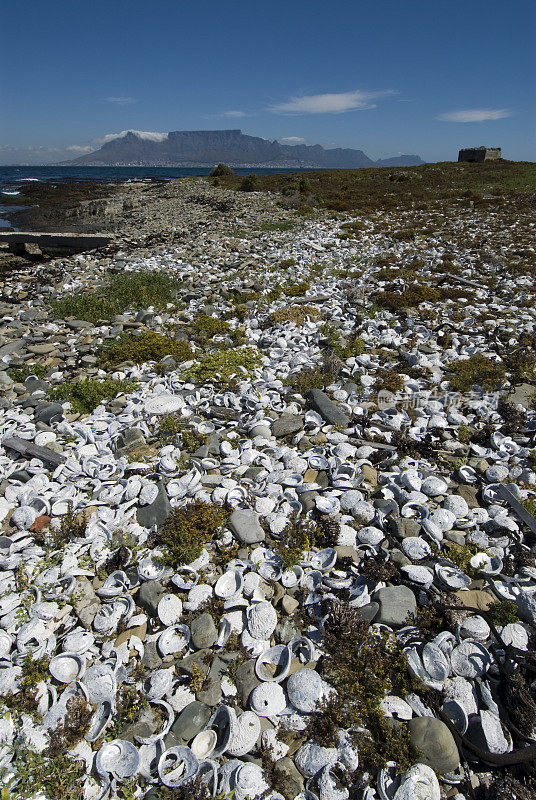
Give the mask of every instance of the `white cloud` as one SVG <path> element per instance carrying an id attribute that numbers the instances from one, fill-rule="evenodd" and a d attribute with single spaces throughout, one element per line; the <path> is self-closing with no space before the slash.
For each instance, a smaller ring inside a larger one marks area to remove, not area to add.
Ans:
<path id="1" fill-rule="evenodd" d="M 98 138 L 94 140 L 95 144 L 99 144 L 102 145 L 115 139 L 124 137 L 127 133 L 132 133 L 139 137 L 139 138 L 157 142 L 165 140 L 168 136 L 168 133 L 131 130 L 125 130 L 118 133 L 111 133 L 107 134 L 103 137 Z"/>
<path id="2" fill-rule="evenodd" d="M 95 147 L 91 145 L 84 146 L 80 145 L 71 145 L 66 148 L 68 151 L 80 154 L 84 154 L 94 151 Z"/>
<path id="3" fill-rule="evenodd" d="M 128 105 L 137 102 L 135 98 L 127 96 L 112 96 L 105 98 L 106 102 L 119 105 Z"/>
<path id="4" fill-rule="evenodd" d="M 285 114 L 307 114 L 330 113 L 342 113 L 354 110 L 363 110 L 376 107 L 370 100 L 389 95 L 394 94 L 394 90 L 388 90 L 373 92 L 365 92 L 357 90 L 350 92 L 321 94 L 298 97 L 292 97 L 289 101 L 271 106 L 267 109 L 274 113 Z"/>
<path id="5" fill-rule="evenodd" d="M 438 120 L 463 123 L 480 122 L 502 119 L 507 117 L 512 116 L 512 112 L 505 109 L 469 109 L 449 112 L 441 114 L 437 117 Z"/>
<path id="6" fill-rule="evenodd" d="M 239 110 L 230 110 L 222 112 L 220 116 L 230 118 L 239 118 L 247 116 L 246 112 Z"/>
<path id="7" fill-rule="evenodd" d="M 286 145 L 290 145 L 305 144 L 307 139 L 301 137 L 293 136 L 289 136 L 287 137 L 283 137 L 278 139 L 279 143 Z"/>

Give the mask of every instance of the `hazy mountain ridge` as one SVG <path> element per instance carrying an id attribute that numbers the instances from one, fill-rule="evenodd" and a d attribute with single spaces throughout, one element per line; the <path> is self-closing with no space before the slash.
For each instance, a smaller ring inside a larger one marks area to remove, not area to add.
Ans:
<path id="1" fill-rule="evenodd" d="M 106 143 L 96 151 L 64 163 L 74 165 L 101 166 L 208 166 L 223 162 L 232 166 L 336 168 L 358 168 L 380 166 L 410 166 L 424 163 L 417 155 L 405 155 L 375 162 L 361 150 L 337 148 L 325 149 L 319 145 L 283 145 L 278 142 L 243 134 L 240 129 L 206 131 L 173 131 L 160 141 L 155 141 L 130 132 Z"/>

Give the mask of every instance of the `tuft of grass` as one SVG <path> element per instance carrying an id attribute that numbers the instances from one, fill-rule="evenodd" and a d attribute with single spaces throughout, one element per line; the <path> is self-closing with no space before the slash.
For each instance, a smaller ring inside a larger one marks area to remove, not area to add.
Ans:
<path id="1" fill-rule="evenodd" d="M 67 512 L 61 517 L 59 529 L 53 529 L 53 545 L 54 549 L 61 549 L 68 543 L 74 539 L 81 538 L 84 536 L 87 525 L 86 519 L 83 513 L 75 513 L 72 501 L 68 501 L 67 506 Z"/>
<path id="2" fill-rule="evenodd" d="M 161 308 L 173 300 L 182 285 L 179 280 L 163 272 L 158 271 L 140 270 L 113 277 L 101 287 L 90 291 L 82 291 L 52 302 L 51 309 L 57 318 L 73 317 L 94 323 L 122 313 L 130 308 L 137 309 L 153 306 Z"/>
<path id="3" fill-rule="evenodd" d="M 26 379 L 32 375 L 40 379 L 44 378 L 50 370 L 50 368 L 38 363 L 27 363 L 22 366 L 17 368 L 15 367 L 7 370 L 7 373 L 12 380 L 19 383 L 23 383 Z"/>
<path id="4" fill-rule="evenodd" d="M 191 324 L 191 327 L 200 338 L 208 339 L 216 335 L 223 335 L 230 332 L 230 326 L 228 322 L 222 319 L 206 314 L 197 314 Z"/>
<path id="5" fill-rule="evenodd" d="M 65 400 L 71 403 L 72 408 L 79 413 L 89 413 L 105 400 L 111 400 L 121 393 L 127 393 L 132 391 L 137 387 L 137 382 L 133 380 L 118 380 L 107 377 L 104 381 L 86 380 L 75 382 L 67 382 L 54 389 L 51 395 L 51 399 Z"/>
<path id="6" fill-rule="evenodd" d="M 290 376 L 284 380 L 285 385 L 291 386 L 295 391 L 305 397 L 312 388 L 324 389 L 336 380 L 337 376 L 335 372 L 328 366 L 323 364 L 320 366 L 308 369 L 304 369 Z"/>
<path id="7" fill-rule="evenodd" d="M 425 302 L 436 303 L 441 297 L 440 291 L 432 287 L 425 285 L 414 284 L 400 293 L 392 291 L 384 291 L 375 297 L 375 301 L 378 305 L 391 311 L 398 311 L 405 308 L 415 308 Z"/>
<path id="8" fill-rule="evenodd" d="M 273 324 L 281 324 L 288 321 L 293 322 L 298 326 L 302 326 L 308 318 L 314 321 L 321 318 L 320 312 L 312 306 L 305 305 L 299 306 L 287 306 L 281 309 L 276 310 L 269 315 L 269 321 Z"/>
<path id="9" fill-rule="evenodd" d="M 150 331 L 145 331 L 140 334 L 124 334 L 115 341 L 104 346 L 100 352 L 101 362 L 107 367 L 113 367 L 125 361 L 134 361 L 137 365 L 152 361 L 159 361 L 166 356 L 170 356 L 179 362 L 191 359 L 193 355 L 192 349 L 187 341 L 173 339 L 162 334 Z"/>
<path id="10" fill-rule="evenodd" d="M 386 390 L 395 394 L 398 392 L 403 390 L 405 385 L 403 378 L 395 369 L 389 369 L 381 372 L 375 380 L 374 387 L 376 391 Z"/>
<path id="11" fill-rule="evenodd" d="M 210 383 L 216 386 L 227 387 L 234 385 L 239 377 L 250 375 L 254 368 L 261 364 L 261 353 L 254 347 L 245 347 L 240 349 L 220 351 L 212 353 L 204 353 L 189 367 L 182 372 L 184 380 L 200 384 Z"/>
<path id="12" fill-rule="evenodd" d="M 284 232 L 292 230 L 296 227 L 296 222 L 292 220 L 281 220 L 283 221 L 268 223 L 262 223 L 260 227 L 261 230 L 267 232 Z"/>
<path id="13" fill-rule="evenodd" d="M 284 294 L 288 297 L 300 297 L 305 296 L 306 292 L 310 289 L 310 282 L 304 281 L 296 284 L 291 284 L 283 286 L 282 290 Z"/>
<path id="14" fill-rule="evenodd" d="M 159 542 L 164 546 L 164 562 L 173 567 L 191 563 L 200 556 L 204 545 L 222 530 L 229 516 L 229 512 L 221 507 L 202 502 L 194 501 L 182 507 L 174 509 L 163 525 L 158 537 Z"/>
<path id="15" fill-rule="evenodd" d="M 451 388 L 455 391 L 465 392 L 470 390 L 475 383 L 489 391 L 495 391 L 503 385 L 506 379 L 506 371 L 503 363 L 493 358 L 477 353 L 466 359 L 450 362 L 447 366 L 448 377 Z"/>
<path id="16" fill-rule="evenodd" d="M 36 795 L 36 789 L 49 800 L 84 800 L 83 781 L 86 775 L 86 769 L 83 761 L 74 761 L 63 753 L 50 758 L 46 753 L 39 753 L 29 749 L 17 748 L 14 752 L 14 759 L 11 765 L 15 776 L 7 788 L 7 795 L 8 800 L 12 796 L 18 800 L 33 800 Z M 6 796 L 2 791 L 3 800 Z"/>

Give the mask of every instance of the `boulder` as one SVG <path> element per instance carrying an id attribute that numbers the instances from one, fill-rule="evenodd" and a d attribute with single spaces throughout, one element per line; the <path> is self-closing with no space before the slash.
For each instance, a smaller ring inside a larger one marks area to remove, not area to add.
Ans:
<path id="1" fill-rule="evenodd" d="M 433 717 L 417 717 L 410 720 L 408 724 L 411 745 L 420 753 L 419 760 L 441 774 L 453 772 L 461 765 L 458 750 L 454 738 L 445 723 Z"/>

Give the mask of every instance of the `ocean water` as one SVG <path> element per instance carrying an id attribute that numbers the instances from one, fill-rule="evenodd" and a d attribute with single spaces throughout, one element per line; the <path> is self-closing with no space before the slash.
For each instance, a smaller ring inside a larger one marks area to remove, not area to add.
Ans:
<path id="1" fill-rule="evenodd" d="M 209 174 L 212 168 L 194 167 L 111 167 L 65 166 L 0 166 L 0 191 L 4 196 L 16 198 L 16 194 L 10 194 L 21 190 L 25 183 L 37 181 L 54 183 L 73 180 L 78 181 L 102 181 L 121 182 L 159 179 L 160 180 L 191 176 L 204 176 Z M 288 173 L 311 170 L 299 170 L 295 168 L 266 168 L 243 167 L 234 169 L 235 173 L 240 175 L 254 173 L 261 174 Z"/>
<path id="2" fill-rule="evenodd" d="M 193 176 L 207 176 L 213 168 L 193 167 L 103 167 L 79 166 L 0 166 L 0 229 L 12 224 L 1 215 L 13 211 L 21 210 L 25 206 L 17 205 L 17 197 L 21 195 L 28 183 L 41 182 L 57 184 L 66 181 L 130 182 L 135 181 L 167 180 L 175 178 Z M 242 167 L 233 169 L 238 176 L 252 173 L 263 174 L 288 173 L 313 170 L 301 170 L 294 168 L 266 168 Z"/>

